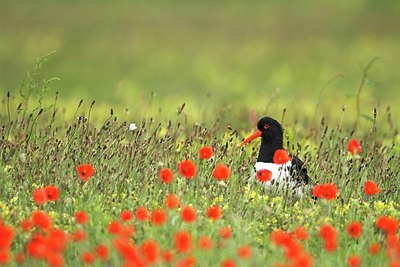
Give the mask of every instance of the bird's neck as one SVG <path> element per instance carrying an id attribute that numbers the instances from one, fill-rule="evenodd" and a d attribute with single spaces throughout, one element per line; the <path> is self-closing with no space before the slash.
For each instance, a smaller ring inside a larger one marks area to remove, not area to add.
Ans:
<path id="1" fill-rule="evenodd" d="M 260 162 L 273 163 L 273 158 L 276 150 L 284 148 L 283 147 L 283 142 L 282 138 L 276 138 L 272 140 L 266 140 L 262 139 L 258 157 L 257 162 Z"/>

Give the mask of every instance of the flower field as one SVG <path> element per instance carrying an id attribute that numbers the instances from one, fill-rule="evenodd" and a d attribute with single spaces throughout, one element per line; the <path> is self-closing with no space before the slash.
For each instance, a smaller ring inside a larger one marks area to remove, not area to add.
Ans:
<path id="1" fill-rule="evenodd" d="M 116 1 L 19 0 L 0 3 L 0 266 L 121 266 L 302 267 L 400 267 L 400 190 L 399 77 L 400 61 L 400 4 L 399 0 L 273 1 L 122 0 Z M 289 182 L 297 191 L 274 185 L 286 180 L 280 176 L 280 170 L 298 180 Z M 272 117 L 259 125 L 264 116 Z"/>
<path id="2" fill-rule="evenodd" d="M 361 129 L 357 132 L 339 125 L 330 125 L 324 121 L 308 135 L 293 136 L 295 125 L 285 124 L 285 144 L 289 152 L 305 160 L 311 179 L 309 193 L 300 198 L 264 189 L 260 183 L 267 181 L 271 176 L 266 172 L 252 173 L 257 153 L 257 143 L 245 148 L 237 146 L 254 126 L 246 128 L 225 125 L 217 120 L 190 124 L 183 115 L 181 106 L 174 121 L 149 119 L 137 122 L 135 127 L 117 118 L 113 113 L 99 126 L 90 120 L 90 111 L 78 111 L 72 122 L 61 118 L 57 112 L 37 110 L 25 115 L 21 106 L 11 106 L 9 117 L 2 117 L 1 138 L 0 241 L 0 264 L 11 266 L 222 266 L 400 266 L 400 243 L 398 232 L 400 213 L 398 182 L 400 155 L 395 132 L 392 136 L 374 129 Z M 289 156 L 280 150 L 275 160 L 287 161 Z M 257 178 L 248 181 L 253 174 Z"/>

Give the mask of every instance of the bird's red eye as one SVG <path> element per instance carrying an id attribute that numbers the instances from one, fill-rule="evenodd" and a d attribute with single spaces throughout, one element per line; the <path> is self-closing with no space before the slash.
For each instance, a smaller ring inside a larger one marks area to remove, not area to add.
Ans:
<path id="1" fill-rule="evenodd" d="M 263 127 L 265 130 L 269 128 L 269 125 L 268 124 L 264 124 Z"/>

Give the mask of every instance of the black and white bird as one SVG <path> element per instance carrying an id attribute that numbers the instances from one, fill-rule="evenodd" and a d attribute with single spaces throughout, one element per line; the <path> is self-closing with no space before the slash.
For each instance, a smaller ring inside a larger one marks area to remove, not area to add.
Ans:
<path id="1" fill-rule="evenodd" d="M 307 189 L 307 185 L 309 182 L 309 177 L 307 173 L 307 170 L 304 164 L 298 157 L 291 155 L 289 160 L 283 164 L 278 164 L 274 163 L 274 156 L 277 151 L 282 151 L 283 147 L 283 129 L 279 122 L 272 118 L 268 117 L 264 117 L 257 122 L 257 131 L 242 142 L 239 146 L 242 146 L 250 142 L 256 138 L 261 137 L 261 143 L 257 161 L 254 167 L 255 173 L 266 169 L 272 173 L 270 181 L 262 182 L 265 187 L 274 189 L 291 191 L 298 196 L 302 196 Z"/>

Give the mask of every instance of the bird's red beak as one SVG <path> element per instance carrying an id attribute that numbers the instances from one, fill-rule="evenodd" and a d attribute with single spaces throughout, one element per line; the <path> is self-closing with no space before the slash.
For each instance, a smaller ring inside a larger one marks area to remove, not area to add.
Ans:
<path id="1" fill-rule="evenodd" d="M 250 142 L 254 139 L 260 137 L 261 137 L 262 133 L 260 130 L 257 130 L 256 132 L 244 140 L 239 146 L 242 146 Z"/>

